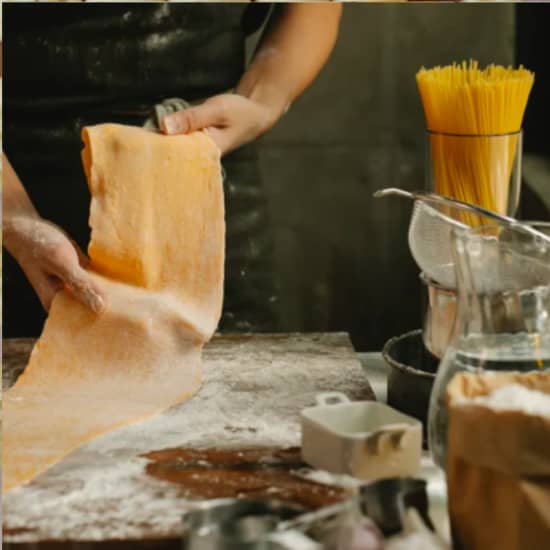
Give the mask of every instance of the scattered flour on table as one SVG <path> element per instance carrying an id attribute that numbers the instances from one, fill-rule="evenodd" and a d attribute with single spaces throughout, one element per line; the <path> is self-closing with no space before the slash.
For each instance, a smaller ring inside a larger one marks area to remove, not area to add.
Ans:
<path id="1" fill-rule="evenodd" d="M 63 477 L 67 492 L 58 491 L 48 483 L 42 484 L 31 491 L 24 487 L 15 490 L 7 496 L 9 504 L 4 513 L 4 522 L 13 530 L 22 530 L 17 534 L 8 536 L 14 542 L 22 542 L 30 538 L 41 538 L 46 534 L 56 539 L 73 538 L 77 532 L 77 538 L 89 540 L 102 539 L 107 532 L 113 538 L 129 538 L 142 536 L 144 527 L 151 526 L 151 518 L 155 518 L 154 529 L 157 535 L 169 534 L 180 521 L 185 505 L 174 486 L 151 479 L 141 480 L 146 459 L 134 458 L 91 471 L 84 481 L 80 473 L 69 475 L 65 471 Z M 25 531 L 32 524 L 32 532 Z M 157 506 L 161 498 L 162 509 Z"/>
<path id="2" fill-rule="evenodd" d="M 311 341 L 311 337 L 298 337 L 268 346 L 250 343 L 242 355 L 233 345 L 228 352 L 213 345 L 205 351 L 204 378 L 202 387 L 192 399 L 162 414 L 139 423 L 105 434 L 75 451 L 30 483 L 3 496 L 4 523 L 10 543 L 48 539 L 93 540 L 139 538 L 146 533 L 152 537 L 172 536 L 180 532 L 181 516 L 191 505 L 180 486 L 145 475 L 144 470 L 149 461 L 141 456 L 152 451 L 176 447 L 199 448 L 209 447 L 238 448 L 265 446 L 287 447 L 300 444 L 300 409 L 314 404 L 316 393 L 338 389 L 353 399 L 362 398 L 365 381 L 363 371 L 351 352 L 328 343 Z"/>
<path id="3" fill-rule="evenodd" d="M 503 411 L 517 411 L 532 415 L 550 416 L 550 395 L 542 392 L 531 389 L 519 384 L 510 384 L 493 390 L 490 394 L 469 399 L 465 398 L 461 399 L 458 403 L 462 405 L 469 405 L 473 404 L 486 406 L 494 410 Z"/>
<path id="4" fill-rule="evenodd" d="M 62 538 L 97 540 L 105 538 L 139 538 L 148 530 L 158 537 L 173 535 L 179 528 L 182 515 L 190 505 L 179 486 L 144 475 L 144 469 L 149 461 L 139 455 L 158 449 L 184 446 L 195 447 L 214 447 L 222 444 L 224 448 L 254 446 L 291 446 L 299 444 L 299 431 L 296 422 L 264 413 L 251 403 L 237 414 L 225 409 L 222 403 L 212 403 L 210 407 L 200 407 L 191 399 L 188 407 L 184 404 L 174 410 L 141 423 L 105 435 L 91 442 L 51 468 L 32 485 L 14 490 L 5 496 L 4 522 L 11 529 L 23 529 L 20 534 L 10 535 L 10 541 L 26 541 L 31 534 L 23 530 L 32 524 L 35 535 Z M 225 425 L 237 428 L 237 432 L 224 430 Z M 224 432 L 223 442 L 219 437 Z"/>

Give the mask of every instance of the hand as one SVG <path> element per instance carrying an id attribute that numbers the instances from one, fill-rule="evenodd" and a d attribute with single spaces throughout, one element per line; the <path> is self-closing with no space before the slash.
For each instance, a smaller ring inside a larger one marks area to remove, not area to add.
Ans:
<path id="1" fill-rule="evenodd" d="M 4 220 L 4 244 L 18 262 L 37 294 L 44 308 L 48 311 L 56 293 L 62 289 L 67 289 L 78 300 L 98 314 L 104 309 L 104 298 L 89 274 L 83 267 L 87 261 L 85 257 L 59 227 L 37 216 L 19 215 Z"/>
<path id="2" fill-rule="evenodd" d="M 255 139 L 272 127 L 281 114 L 274 109 L 246 97 L 236 94 L 222 94 L 208 99 L 201 104 L 166 116 L 163 120 L 161 129 L 166 134 L 185 134 L 195 131 L 205 129 L 221 150 L 222 155 L 231 151 Z"/>

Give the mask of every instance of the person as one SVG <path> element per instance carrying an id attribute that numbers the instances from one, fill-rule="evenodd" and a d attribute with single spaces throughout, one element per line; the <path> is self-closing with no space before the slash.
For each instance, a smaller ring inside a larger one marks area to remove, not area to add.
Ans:
<path id="1" fill-rule="evenodd" d="M 106 306 L 101 291 L 86 272 L 87 259 L 81 251 L 90 239 L 87 218 L 89 196 L 80 161 L 80 128 L 105 121 L 141 125 L 153 106 L 170 97 L 183 98 L 193 104 L 190 108 L 168 115 L 161 124 L 164 134 L 177 134 L 206 129 L 221 150 L 225 172 L 227 236 L 225 299 L 221 328 L 227 330 L 277 330 L 277 287 L 272 264 L 272 242 L 257 150 L 252 142 L 273 127 L 293 102 L 312 83 L 328 59 L 336 41 L 342 7 L 338 4 L 293 4 L 270 6 L 266 4 L 13 4 L 4 6 L 4 107 L 3 242 L 5 249 L 3 287 L 5 336 L 38 336 L 46 313 L 56 293 L 63 288 L 98 313 Z M 266 25 L 252 61 L 245 66 L 245 40 Z"/>

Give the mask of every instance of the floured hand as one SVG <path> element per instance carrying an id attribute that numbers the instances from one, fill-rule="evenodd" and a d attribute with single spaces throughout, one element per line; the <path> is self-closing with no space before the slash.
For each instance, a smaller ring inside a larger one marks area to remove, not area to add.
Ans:
<path id="1" fill-rule="evenodd" d="M 104 299 L 100 290 L 84 268 L 87 260 L 85 256 L 58 226 L 37 216 L 17 215 L 4 218 L 4 244 L 20 265 L 44 307 L 48 311 L 56 292 L 65 288 L 84 304 L 97 313 L 104 309 Z"/>

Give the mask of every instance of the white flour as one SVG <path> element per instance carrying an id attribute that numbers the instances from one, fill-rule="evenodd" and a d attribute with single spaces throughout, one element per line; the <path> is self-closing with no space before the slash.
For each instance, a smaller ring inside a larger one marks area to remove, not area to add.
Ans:
<path id="1" fill-rule="evenodd" d="M 313 404 L 315 393 L 338 389 L 353 398 L 363 397 L 366 383 L 362 369 L 348 345 L 342 346 L 341 336 L 331 335 L 319 340 L 318 336 L 295 337 L 290 340 L 237 343 L 233 345 L 212 343 L 205 353 L 205 377 L 202 388 L 194 398 L 162 415 L 99 437 L 70 455 L 28 485 L 4 495 L 4 525 L 9 529 L 4 540 L 16 542 L 56 539 L 89 540 L 141 537 L 145 534 L 158 537 L 177 535 L 180 531 L 180 518 L 189 503 L 178 486 L 152 478 L 143 472 L 148 461 L 139 455 L 155 450 L 176 447 L 201 447 L 294 446 L 300 443 L 299 410 Z"/>
<path id="2" fill-rule="evenodd" d="M 490 394 L 483 396 L 479 396 L 469 399 L 463 399 L 459 404 L 466 405 L 474 404 L 486 406 L 494 410 L 501 411 L 517 411 L 532 415 L 550 416 L 550 395 L 542 392 L 530 389 L 520 384 L 510 384 L 493 390 Z"/>

